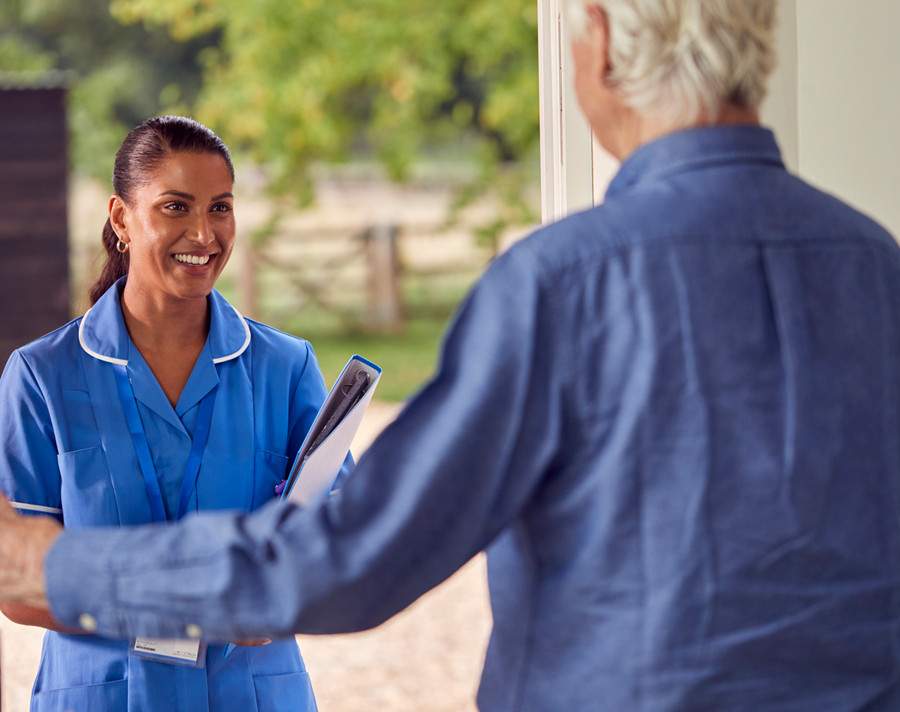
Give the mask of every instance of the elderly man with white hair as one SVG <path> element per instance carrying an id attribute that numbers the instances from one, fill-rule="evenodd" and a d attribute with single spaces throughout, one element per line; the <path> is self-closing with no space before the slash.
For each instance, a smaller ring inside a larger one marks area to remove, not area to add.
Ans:
<path id="1" fill-rule="evenodd" d="M 0 599 L 47 607 L 61 624 L 116 638 L 195 636 L 223 640 L 362 630 L 382 623 L 487 547 L 494 625 L 478 701 L 484 711 L 900 710 L 900 252 L 890 235 L 869 219 L 786 172 L 773 134 L 757 122 L 772 65 L 775 0 L 587 0 L 570 6 L 578 98 L 598 140 L 623 162 L 601 205 L 540 230 L 495 261 L 461 308 L 445 342 L 439 372 L 364 456 L 340 493 L 306 509 L 279 503 L 252 515 L 197 515 L 167 526 L 92 531 L 0 512 Z"/>

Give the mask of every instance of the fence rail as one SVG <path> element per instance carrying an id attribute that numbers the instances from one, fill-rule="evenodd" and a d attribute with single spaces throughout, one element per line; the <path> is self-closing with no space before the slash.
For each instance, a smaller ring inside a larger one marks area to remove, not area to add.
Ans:
<path id="1" fill-rule="evenodd" d="M 239 296 L 242 308 L 249 313 L 258 313 L 268 290 L 287 287 L 292 307 L 311 306 L 331 316 L 348 328 L 385 333 L 401 332 L 411 311 L 406 298 L 407 286 L 414 281 L 434 282 L 442 278 L 474 278 L 483 268 L 490 256 L 473 246 L 466 232 L 449 235 L 439 224 L 413 224 L 376 223 L 362 228 L 327 227 L 278 231 L 260 244 L 244 243 L 240 257 Z M 456 240 L 455 248 L 447 249 L 448 242 Z"/>

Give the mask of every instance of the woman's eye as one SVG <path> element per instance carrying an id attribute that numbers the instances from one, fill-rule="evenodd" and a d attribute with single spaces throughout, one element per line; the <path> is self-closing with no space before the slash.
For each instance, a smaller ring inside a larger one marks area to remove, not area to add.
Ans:
<path id="1" fill-rule="evenodd" d="M 175 211 L 187 211 L 187 206 L 184 202 L 180 201 L 173 201 L 164 205 L 164 209 Z"/>
<path id="2" fill-rule="evenodd" d="M 232 209 L 231 205 L 227 203 L 218 203 L 212 206 L 212 212 L 219 212 L 226 213 L 231 211 Z"/>

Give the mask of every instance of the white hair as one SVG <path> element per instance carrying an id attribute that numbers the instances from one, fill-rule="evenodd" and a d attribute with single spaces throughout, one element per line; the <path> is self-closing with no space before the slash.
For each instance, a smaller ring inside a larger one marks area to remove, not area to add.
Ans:
<path id="1" fill-rule="evenodd" d="M 566 0 L 572 32 L 582 35 L 587 23 L 586 7 L 596 5 L 605 10 L 609 23 L 609 41 L 610 71 L 607 78 L 628 106 L 643 115 L 659 117 L 670 122 L 692 122 L 703 114 L 714 116 L 724 104 L 757 109 L 765 97 L 768 78 L 775 66 L 775 42 L 776 0 Z"/>

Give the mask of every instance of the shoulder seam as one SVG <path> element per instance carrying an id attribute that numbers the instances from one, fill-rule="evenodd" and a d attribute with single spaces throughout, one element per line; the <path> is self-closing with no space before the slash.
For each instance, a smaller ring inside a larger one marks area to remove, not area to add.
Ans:
<path id="1" fill-rule="evenodd" d="M 25 349 L 42 340 L 52 336 L 78 323 L 83 318 L 83 314 L 74 318 L 54 329 L 22 345 L 15 350 L 18 351 Z"/>
<path id="2" fill-rule="evenodd" d="M 37 379 L 35 371 L 33 367 L 29 362 L 24 353 L 21 352 L 21 349 L 16 349 L 11 356 L 15 355 L 20 358 L 26 369 L 29 377 L 40 395 L 42 405 L 48 416 L 48 422 L 51 423 L 51 432 L 53 436 L 53 444 L 58 454 L 60 449 L 55 430 L 50 419 L 50 410 L 48 404 L 48 399 L 39 379 Z"/>
<path id="3" fill-rule="evenodd" d="M 303 342 L 306 346 L 306 351 L 304 363 L 298 381 L 298 383 L 304 379 L 310 361 L 310 357 L 312 352 L 312 346 L 308 341 L 304 340 Z"/>
<path id="4" fill-rule="evenodd" d="M 288 337 L 294 340 L 306 344 L 310 342 L 308 340 L 300 336 L 295 335 L 270 325 L 245 316 L 246 321 L 250 324 L 262 329 L 271 331 Z"/>

